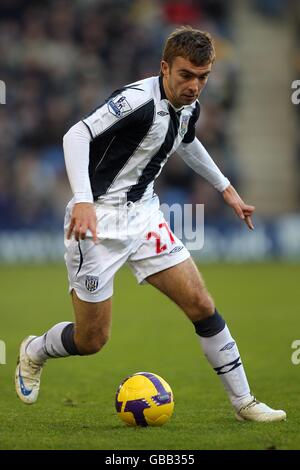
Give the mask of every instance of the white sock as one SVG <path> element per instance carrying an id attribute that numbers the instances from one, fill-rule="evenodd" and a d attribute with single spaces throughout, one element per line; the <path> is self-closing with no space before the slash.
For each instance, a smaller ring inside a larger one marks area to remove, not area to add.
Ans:
<path id="1" fill-rule="evenodd" d="M 215 335 L 214 336 L 206 337 L 198 336 L 205 355 L 219 376 L 226 390 L 230 400 L 235 409 L 239 410 L 241 407 L 245 399 L 249 398 L 249 402 L 252 397 L 246 375 L 242 364 L 237 346 L 229 331 L 227 325 L 225 325 L 224 329 Z"/>
<path id="2" fill-rule="evenodd" d="M 72 352 L 68 344 L 69 341 L 65 339 L 62 334 L 65 329 L 70 330 L 74 324 L 70 322 L 62 322 L 55 325 L 44 334 L 32 340 L 27 347 L 26 351 L 32 361 L 38 364 L 44 363 L 47 359 L 52 358 L 66 357 L 70 355 L 78 353 L 79 352 Z"/>

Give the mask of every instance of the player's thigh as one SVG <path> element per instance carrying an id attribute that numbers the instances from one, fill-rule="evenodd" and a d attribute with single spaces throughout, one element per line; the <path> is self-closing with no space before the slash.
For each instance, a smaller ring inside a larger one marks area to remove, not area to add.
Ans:
<path id="1" fill-rule="evenodd" d="M 112 309 L 112 300 L 111 298 L 98 302 L 90 302 L 84 301 L 79 298 L 73 289 L 71 293 L 75 317 L 75 337 L 79 342 L 84 344 L 95 341 L 104 344 L 109 338 L 111 329 Z"/>
<path id="2" fill-rule="evenodd" d="M 191 257 L 186 260 L 174 266 L 154 274 L 147 277 L 147 282 L 154 286 L 177 304 L 187 315 L 193 322 L 209 316 L 213 314 L 215 306 L 212 299 L 206 287 L 204 280 Z"/>

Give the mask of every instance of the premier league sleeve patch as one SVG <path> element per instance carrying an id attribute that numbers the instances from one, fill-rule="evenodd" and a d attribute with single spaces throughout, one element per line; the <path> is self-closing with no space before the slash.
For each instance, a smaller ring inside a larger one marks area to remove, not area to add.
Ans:
<path id="1" fill-rule="evenodd" d="M 126 99 L 125 96 L 119 95 L 117 97 L 110 99 L 107 103 L 108 108 L 109 112 L 118 118 L 122 117 L 132 110 L 131 106 L 130 105 Z"/>

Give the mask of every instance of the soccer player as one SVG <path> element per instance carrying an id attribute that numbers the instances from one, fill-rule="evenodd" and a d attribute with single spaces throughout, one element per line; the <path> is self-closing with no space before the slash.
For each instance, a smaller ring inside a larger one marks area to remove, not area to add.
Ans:
<path id="1" fill-rule="evenodd" d="M 238 420 L 263 421 L 279 421 L 287 418 L 283 410 L 275 410 L 257 400 L 251 393 L 237 346 L 223 318 L 217 310 L 201 276 L 187 249 L 169 228 L 159 208 L 159 201 L 153 190 L 154 181 L 170 156 L 176 151 L 191 168 L 211 183 L 222 195 L 224 200 L 249 227 L 253 229 L 251 217 L 255 208 L 244 202 L 195 136 L 195 126 L 200 110 L 198 98 L 208 79 L 215 57 L 214 48 L 210 34 L 185 26 L 173 32 L 167 39 L 163 53 L 160 76 L 143 79 L 117 90 L 101 105 L 87 117 L 73 126 L 63 138 L 66 168 L 74 196 L 67 206 L 65 220 L 66 262 L 76 322 L 60 322 L 40 336 L 29 336 L 22 341 L 15 378 L 17 394 L 24 403 L 33 404 L 38 398 L 42 366 L 48 359 L 77 355 L 89 355 L 98 352 L 106 343 L 110 334 L 114 274 L 125 262 L 129 263 L 138 281 L 150 283 L 175 302 L 193 324 L 205 355 L 223 383 Z"/>

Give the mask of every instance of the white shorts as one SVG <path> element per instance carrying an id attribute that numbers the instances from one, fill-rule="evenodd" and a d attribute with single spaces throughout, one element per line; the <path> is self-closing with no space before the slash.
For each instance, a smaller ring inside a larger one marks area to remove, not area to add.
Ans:
<path id="1" fill-rule="evenodd" d="M 97 219 L 97 234 L 100 242 L 96 245 L 90 236 L 78 243 L 73 237 L 70 241 L 65 238 L 66 253 L 65 258 L 69 281 L 69 290 L 74 289 L 80 299 L 89 302 L 98 302 L 103 301 L 111 297 L 113 293 L 113 282 L 115 274 L 127 261 L 139 283 L 143 283 L 148 276 L 178 264 L 189 258 L 190 254 L 181 241 L 172 233 L 159 208 L 159 200 L 154 196 L 151 200 L 144 202 L 130 203 L 115 206 L 104 203 L 95 203 Z M 65 234 L 69 225 L 73 204 L 71 200 L 66 209 L 65 222 Z"/>

